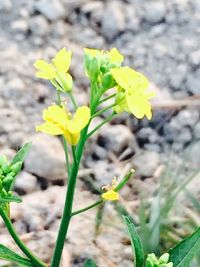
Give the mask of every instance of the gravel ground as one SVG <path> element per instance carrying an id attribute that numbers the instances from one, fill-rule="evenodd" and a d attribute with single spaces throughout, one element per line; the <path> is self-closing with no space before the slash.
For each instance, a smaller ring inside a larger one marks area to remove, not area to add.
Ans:
<path id="1" fill-rule="evenodd" d="M 77 205 L 86 200 L 90 203 L 96 198 L 84 181 L 85 177 L 90 177 L 96 187 L 109 183 L 113 176 L 122 173 L 127 166 L 136 168 L 136 179 L 122 192 L 122 196 L 131 212 L 135 212 L 138 205 L 137 193 L 140 186 L 148 192 L 152 192 L 156 181 L 155 175 L 163 163 L 167 161 L 172 148 L 175 153 L 175 163 L 179 161 L 183 152 L 190 147 L 189 165 L 195 168 L 200 165 L 200 115 L 198 102 L 200 95 L 200 2 L 196 0 L 111 0 L 107 1 L 75 0 L 6 0 L 0 0 L 0 58 L 2 63 L 0 68 L 0 153 L 11 157 L 26 140 L 33 140 L 33 147 L 25 163 L 23 172 L 19 175 L 16 185 L 16 192 L 24 196 L 24 203 L 13 207 L 12 217 L 19 232 L 28 240 L 29 246 L 36 250 L 45 260 L 49 261 L 62 209 L 62 198 L 65 188 L 64 157 L 60 140 L 57 138 L 35 133 L 34 126 L 40 122 L 42 110 L 53 101 L 54 92 L 46 82 L 35 78 L 34 61 L 39 58 L 49 59 L 54 56 L 56 51 L 64 46 L 73 52 L 71 72 L 75 80 L 75 94 L 80 104 L 87 104 L 88 81 L 85 76 L 81 62 L 83 62 L 83 47 L 106 49 L 117 47 L 126 57 L 126 64 L 144 73 L 150 79 L 152 88 L 157 91 L 157 97 L 153 104 L 155 108 L 153 119 L 149 122 L 145 119 L 139 122 L 131 116 L 123 114 L 93 137 L 89 143 L 81 167 L 80 180 L 78 184 Z M 113 227 L 103 227 L 98 237 L 94 237 L 94 224 L 95 210 L 82 216 L 71 227 L 68 243 L 65 250 L 65 267 L 69 266 L 66 259 L 74 266 L 81 266 L 85 258 L 92 253 L 101 267 L 119 266 L 126 267 L 132 266 L 131 248 L 123 228 L 111 205 L 105 210 L 107 221 L 113 220 Z M 5 243 L 10 242 L 1 223 L 0 232 Z M 52 205 L 56 206 L 52 212 Z M 200 193 L 197 189 L 196 194 Z"/>

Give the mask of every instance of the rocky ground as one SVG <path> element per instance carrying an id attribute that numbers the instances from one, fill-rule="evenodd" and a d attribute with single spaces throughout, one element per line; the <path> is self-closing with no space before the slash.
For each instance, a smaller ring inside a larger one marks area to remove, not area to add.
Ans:
<path id="1" fill-rule="evenodd" d="M 131 116 L 123 114 L 93 137 L 88 145 L 82 164 L 76 197 L 77 208 L 83 202 L 92 203 L 97 197 L 88 185 L 88 176 L 96 188 L 109 183 L 114 175 L 118 175 L 131 167 L 136 168 L 136 179 L 122 191 L 122 199 L 132 214 L 138 206 L 138 188 L 142 188 L 147 193 L 154 191 L 160 167 L 168 160 L 172 148 L 175 154 L 175 163 L 180 161 L 181 156 L 188 147 L 190 152 L 186 165 L 196 169 L 200 162 L 199 154 L 200 148 L 200 114 L 199 110 L 200 82 L 200 2 L 196 0 L 109 0 L 105 1 L 79 0 L 6 0 L 0 0 L 0 122 L 0 153 L 11 157 L 26 140 L 33 140 L 33 147 L 25 163 L 23 172 L 19 175 L 16 185 L 16 191 L 21 195 L 25 195 L 23 204 L 13 205 L 12 217 L 17 229 L 27 243 L 46 260 L 50 258 L 62 210 L 65 187 L 64 157 L 60 139 L 35 133 L 34 127 L 41 121 L 42 110 L 53 101 L 54 93 L 49 84 L 35 78 L 34 61 L 39 58 L 51 59 L 57 50 L 63 47 L 73 51 L 71 72 L 75 80 L 75 94 L 80 104 L 87 104 L 88 99 L 87 95 L 88 81 L 85 76 L 82 65 L 83 59 L 83 47 L 106 49 L 117 47 L 126 57 L 126 64 L 146 74 L 158 94 L 153 104 L 155 109 L 153 120 L 149 122 L 145 119 L 139 122 Z M 62 265 L 68 267 L 70 261 L 73 266 L 82 266 L 85 258 L 90 255 L 97 259 L 99 266 L 108 267 L 120 266 L 127 267 L 132 266 L 131 247 L 119 218 L 111 205 L 107 205 L 105 212 L 105 221 L 99 235 L 96 238 L 94 232 L 95 210 L 76 218 L 71 227 Z M 0 234 L 2 242 L 11 244 L 1 222 Z M 196 188 L 196 194 L 200 193 L 197 181 L 192 188 Z M 112 220 L 112 225 L 108 224 Z"/>

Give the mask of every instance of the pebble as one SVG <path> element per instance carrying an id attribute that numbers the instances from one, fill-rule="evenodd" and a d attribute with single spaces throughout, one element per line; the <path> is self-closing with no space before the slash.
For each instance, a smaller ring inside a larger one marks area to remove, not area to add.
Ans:
<path id="1" fill-rule="evenodd" d="M 160 23 L 165 19 L 166 13 L 166 7 L 164 3 L 159 1 L 150 1 L 145 7 L 143 17 L 144 15 L 144 20 L 148 23 L 152 25 Z"/>
<path id="2" fill-rule="evenodd" d="M 30 151 L 25 161 L 25 169 L 26 171 L 35 175 L 39 177 L 42 177 L 48 180 L 62 180 L 66 179 L 65 162 L 64 152 L 61 143 L 57 137 L 51 136 L 41 133 L 34 134 L 31 139 L 32 141 L 32 146 Z"/>
<path id="3" fill-rule="evenodd" d="M 160 158 L 159 154 L 155 151 L 153 151 L 141 150 L 140 152 L 135 155 L 132 162 L 137 174 L 143 177 L 149 177 L 153 175 L 158 166 L 160 161 L 159 158 Z"/>
<path id="4" fill-rule="evenodd" d="M 102 33 L 105 38 L 110 41 L 112 41 L 114 37 L 115 37 L 121 32 L 125 30 L 125 19 L 123 11 L 122 13 L 123 8 L 122 4 L 120 2 L 116 1 L 108 1 L 110 2 L 106 3 L 104 12 L 102 18 Z"/>
<path id="5" fill-rule="evenodd" d="M 187 77 L 186 83 L 186 87 L 190 93 L 198 95 L 200 91 L 200 71 L 197 71 L 193 73 L 189 73 Z"/>
<path id="6" fill-rule="evenodd" d="M 67 15 L 66 12 L 66 11 L 61 1 L 59 0 L 39 0 L 36 4 L 35 6 L 36 10 L 37 10 L 42 14 L 49 20 L 51 21 L 55 21 L 59 19 L 63 18 Z"/>
<path id="7" fill-rule="evenodd" d="M 104 147 L 107 151 L 111 151 L 117 154 L 121 153 L 124 150 L 129 147 L 134 147 L 135 140 L 134 136 L 129 129 L 129 128 L 123 125 L 119 125 L 111 126 L 113 125 L 110 125 L 103 127 L 100 129 L 98 138 L 97 142 L 100 146 Z"/>
<path id="8" fill-rule="evenodd" d="M 23 171 L 17 176 L 14 188 L 19 194 L 25 194 L 30 193 L 37 190 L 38 189 L 37 178 L 31 174 L 24 171 Z"/>

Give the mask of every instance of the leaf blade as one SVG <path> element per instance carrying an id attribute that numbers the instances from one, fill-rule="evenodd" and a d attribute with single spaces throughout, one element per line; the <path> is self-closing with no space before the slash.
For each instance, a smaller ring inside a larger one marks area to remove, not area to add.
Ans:
<path id="1" fill-rule="evenodd" d="M 174 265 L 172 266 L 177 267 L 188 267 L 190 263 L 195 255 L 200 249 L 200 226 L 196 231 L 186 238 L 176 245 L 174 248 L 170 249 L 168 253 L 170 254 L 170 261 L 173 262 Z"/>
<path id="2" fill-rule="evenodd" d="M 84 267 L 98 267 L 95 262 L 91 259 L 90 258 L 86 260 L 84 264 Z"/>
<path id="3" fill-rule="evenodd" d="M 6 260 L 11 262 L 20 264 L 20 266 L 33 266 L 30 260 L 21 256 L 4 246 L 5 245 L 0 244 L 0 259 Z"/>
<path id="4" fill-rule="evenodd" d="M 32 143 L 30 142 L 25 144 L 21 147 L 21 148 L 16 154 L 12 160 L 11 165 L 13 165 L 18 162 L 20 162 L 18 161 L 24 162 L 25 158 L 31 147 Z"/>
<path id="5" fill-rule="evenodd" d="M 134 253 L 135 263 L 135 267 L 143 267 L 144 263 L 144 256 L 143 247 L 139 236 L 137 232 L 134 224 L 129 216 L 123 216 L 124 221 L 127 227 L 128 232 L 130 236 L 132 247 Z"/>

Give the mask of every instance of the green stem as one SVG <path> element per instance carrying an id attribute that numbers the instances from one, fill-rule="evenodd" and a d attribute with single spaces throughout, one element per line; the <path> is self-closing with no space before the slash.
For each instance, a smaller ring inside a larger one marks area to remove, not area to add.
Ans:
<path id="1" fill-rule="evenodd" d="M 95 113 L 92 117 L 92 120 L 95 116 L 96 117 L 102 114 L 106 111 L 110 109 L 116 105 L 115 103 L 113 104 L 112 104 L 105 108 Z"/>
<path id="2" fill-rule="evenodd" d="M 105 124 L 110 121 L 112 120 L 112 118 L 117 114 L 113 113 L 109 116 L 102 122 L 98 125 L 92 130 L 87 134 L 87 139 L 92 135 L 100 128 Z"/>
<path id="3" fill-rule="evenodd" d="M 77 163 L 76 152 L 76 146 L 72 145 L 72 151 L 74 162 Z"/>
<path id="4" fill-rule="evenodd" d="M 103 203 L 103 200 L 98 200 L 100 201 L 97 201 L 94 203 L 86 207 L 73 212 L 72 211 L 71 217 L 86 211 Z"/>
<path id="5" fill-rule="evenodd" d="M 116 93 L 113 94 L 99 101 L 99 105 L 114 97 L 116 96 Z"/>
<path id="6" fill-rule="evenodd" d="M 73 105 L 76 111 L 77 107 L 78 107 L 74 97 L 71 92 L 69 92 L 67 93 L 72 102 Z"/>
<path id="7" fill-rule="evenodd" d="M 70 165 L 68 153 L 68 149 L 66 140 L 64 136 L 62 136 L 64 150 L 65 154 L 66 164 L 66 169 L 68 174 L 68 178 L 70 174 Z"/>
<path id="8" fill-rule="evenodd" d="M 48 265 L 41 260 L 32 254 L 32 252 L 30 251 L 19 237 L 14 228 L 11 221 L 6 214 L 2 208 L 0 208 L 0 215 L 4 221 L 5 224 L 9 232 L 13 239 L 16 243 L 18 246 L 26 256 L 30 259 L 34 266 L 41 267 L 45 267 Z"/>
<path id="9" fill-rule="evenodd" d="M 76 180 L 78 172 L 79 166 L 83 151 L 84 146 L 86 139 L 88 127 L 89 125 L 82 131 L 81 137 L 76 151 L 76 161 L 73 162 L 71 169 L 68 185 L 66 197 L 65 202 L 64 209 L 59 230 L 55 248 L 52 260 L 51 267 L 58 267 L 60 262 L 63 248 L 66 236 L 70 221 L 72 212 L 73 201 L 74 197 L 74 193 L 76 184 Z"/>

